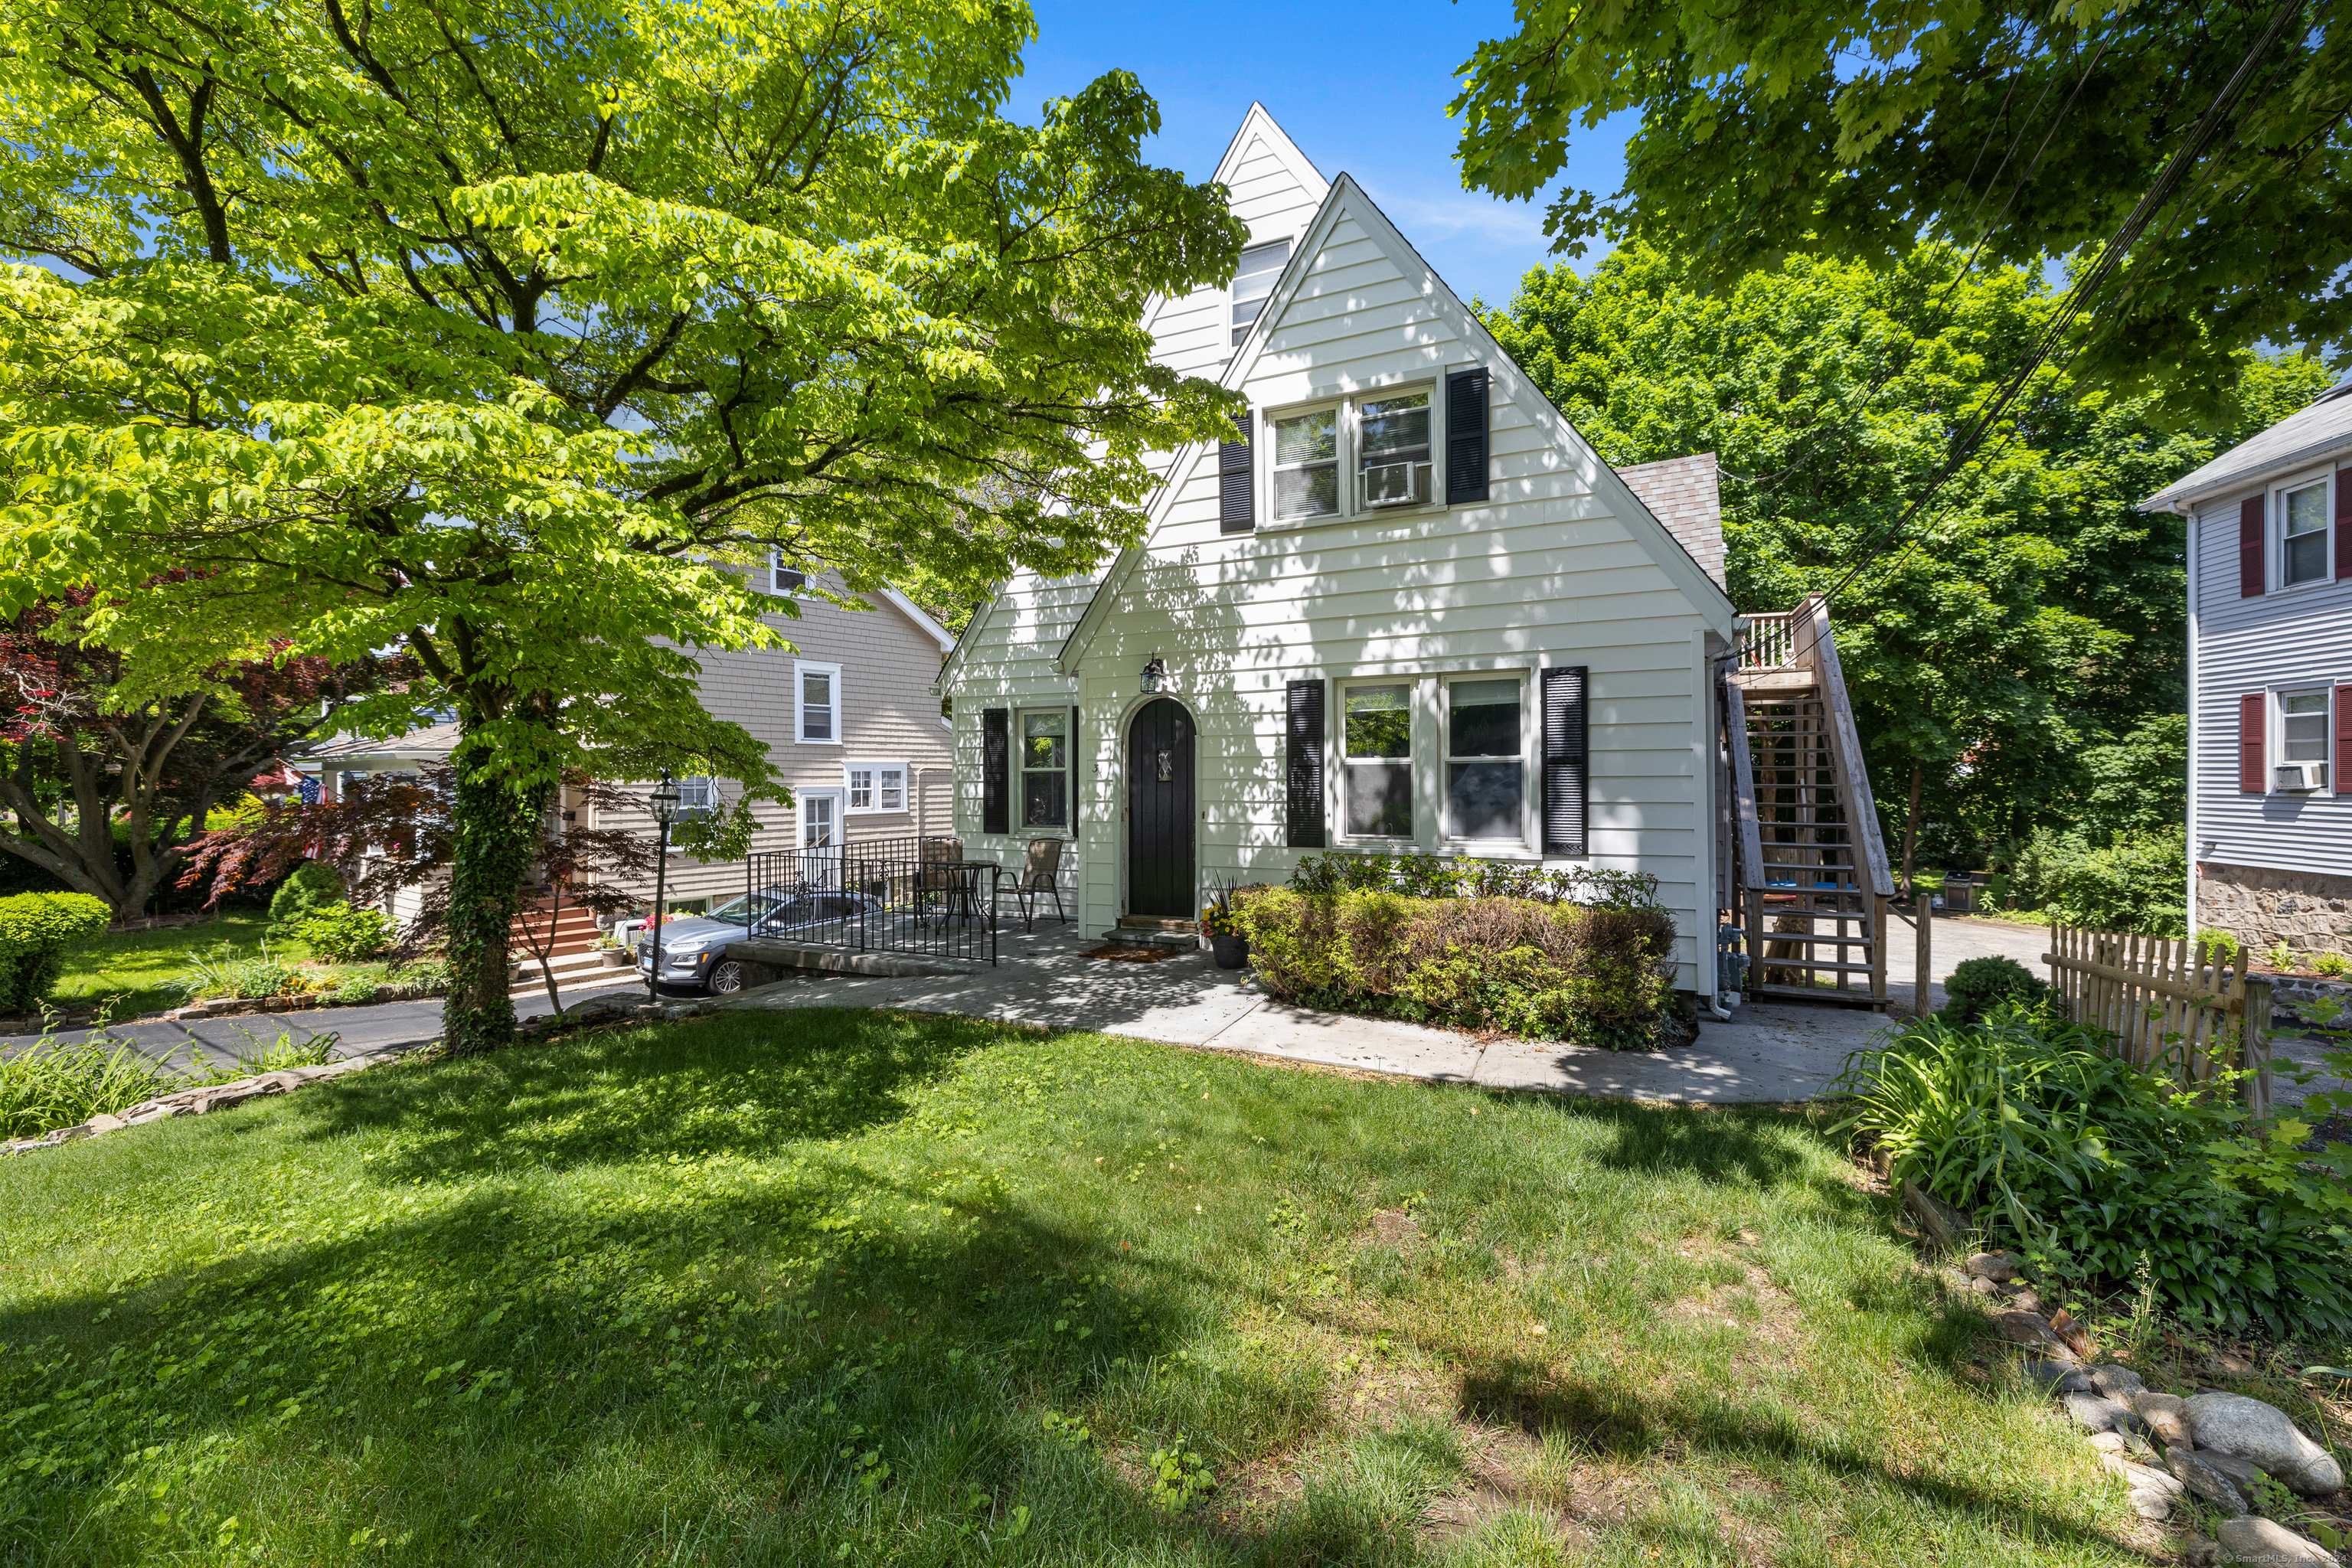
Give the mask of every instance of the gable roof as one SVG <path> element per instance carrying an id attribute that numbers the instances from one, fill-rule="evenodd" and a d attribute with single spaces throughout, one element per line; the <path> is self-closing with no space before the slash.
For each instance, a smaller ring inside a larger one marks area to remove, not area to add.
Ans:
<path id="1" fill-rule="evenodd" d="M 2352 446 L 2352 379 L 2329 389 L 2305 407 L 2178 479 L 2140 502 L 2141 510 L 2184 510 L 2184 503 L 2212 498 L 2218 492 L 2252 485 L 2318 461 Z"/>
<path id="2" fill-rule="evenodd" d="M 1407 278 L 1418 277 L 1422 295 L 1462 343 L 1488 371 L 1493 384 L 1540 428 L 1549 428 L 1556 448 L 1590 459 L 1589 477 L 1597 498 L 1641 540 L 1646 534 L 1651 556 L 1692 604 L 1718 622 L 1727 637 L 1734 609 L 1721 583 L 1696 561 L 1682 539 L 1667 529 L 1573 425 L 1528 376 L 1349 174 L 1341 173 L 1277 280 L 1262 311 L 1220 377 L 1220 385 L 1236 391 L 1246 383 L 1267 350 L 1269 339 L 1339 221 L 1350 215 Z M 1209 449 L 1196 443 L 1179 454 L 1149 507 L 1145 540 L 1121 551 L 1097 587 L 1094 597 L 1054 661 L 1057 672 L 1070 675 L 1108 614 L 1107 607 L 1142 559 L 1181 485 L 1178 481 Z"/>
<path id="3" fill-rule="evenodd" d="M 1718 461 L 1715 453 L 1709 452 L 1617 468 L 1618 476 L 1719 587 L 1727 585 L 1726 549 L 1722 533 Z"/>

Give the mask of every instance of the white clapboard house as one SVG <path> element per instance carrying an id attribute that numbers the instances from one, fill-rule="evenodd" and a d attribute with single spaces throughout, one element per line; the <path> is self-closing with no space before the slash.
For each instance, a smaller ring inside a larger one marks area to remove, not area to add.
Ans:
<path id="1" fill-rule="evenodd" d="M 1251 237 L 1231 285 L 1154 301 L 1148 320 L 1164 363 L 1237 390 L 1249 406 L 1232 440 L 1173 454 L 1143 542 L 1081 578 L 1010 580 L 973 618 L 940 673 L 954 721 L 957 827 L 968 849 L 1016 867 L 1036 838 L 1061 838 L 1066 891 L 1085 931 L 1182 926 L 1221 880 L 1282 882 L 1302 856 L 1328 850 L 1422 850 L 1648 871 L 1676 920 L 1678 984 L 1703 998 L 1717 992 L 1717 931 L 1750 886 L 1822 911 L 1801 924 L 1773 909 L 1805 977 L 1874 991 L 1880 902 L 1836 826 L 1846 759 L 1820 750 L 1825 707 L 1802 662 L 1827 647 L 1788 616 L 1750 636 L 1727 595 L 1713 456 L 1613 470 L 1533 384 L 1349 176 L 1327 181 L 1261 108 L 1254 106 L 1216 172 Z M 1727 673 L 1744 664 L 1778 680 L 1822 770 L 1803 786 L 1803 877 L 1764 874 L 1744 748 Z M 1742 841 L 1760 871 L 1741 882 Z"/>
<path id="2" fill-rule="evenodd" d="M 2189 905 L 2197 927 L 2227 930 L 2257 948 L 2282 942 L 2301 952 L 2352 951 L 2352 381 L 2160 490 L 2142 504 L 2187 517 L 2189 626 Z"/>

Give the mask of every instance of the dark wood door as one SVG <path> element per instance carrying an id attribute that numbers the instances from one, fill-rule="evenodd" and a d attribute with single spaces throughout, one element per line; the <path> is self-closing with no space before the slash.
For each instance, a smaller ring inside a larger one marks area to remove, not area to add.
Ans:
<path id="1" fill-rule="evenodd" d="M 1191 715 L 1177 701 L 1162 697 L 1145 705 L 1130 722 L 1127 763 L 1129 786 L 1129 914 L 1139 916 L 1179 917 L 1191 915 L 1194 886 L 1194 728 Z"/>

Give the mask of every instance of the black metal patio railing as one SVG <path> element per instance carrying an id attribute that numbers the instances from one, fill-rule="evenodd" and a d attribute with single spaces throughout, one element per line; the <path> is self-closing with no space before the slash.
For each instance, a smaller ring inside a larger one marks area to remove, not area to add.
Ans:
<path id="1" fill-rule="evenodd" d="M 746 860 L 745 891 L 751 935 L 856 952 L 879 952 L 971 963 L 998 963 L 997 893 L 1007 874 L 993 862 L 961 859 L 955 841 L 898 837 L 752 854 Z"/>

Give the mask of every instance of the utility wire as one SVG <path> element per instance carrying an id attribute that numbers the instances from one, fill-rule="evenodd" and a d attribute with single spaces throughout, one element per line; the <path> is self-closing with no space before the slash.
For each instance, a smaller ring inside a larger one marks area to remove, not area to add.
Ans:
<path id="1" fill-rule="evenodd" d="M 1993 401 L 1962 437 L 1927 488 L 1894 521 L 1864 542 L 1861 557 L 1822 597 L 1825 605 L 1875 559 L 1885 542 L 1898 536 L 1972 457 L 1985 437 L 2059 343 L 2084 306 L 2112 278 L 2130 247 L 2198 163 L 2262 60 L 2275 45 L 2302 6 L 2302 0 L 2286 0 L 2183 142 L 2089 268 L 2078 276 L 2019 367 L 2004 384 Z M 1993 452 L 1997 454 L 2015 435 L 2013 426 Z M 2082 350 L 2079 342 L 2065 363 L 2070 365 Z"/>

